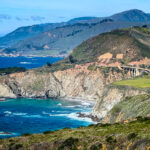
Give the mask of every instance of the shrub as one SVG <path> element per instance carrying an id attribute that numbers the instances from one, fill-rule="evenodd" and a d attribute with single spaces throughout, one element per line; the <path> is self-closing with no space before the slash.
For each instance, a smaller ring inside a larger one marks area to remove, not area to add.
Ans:
<path id="1" fill-rule="evenodd" d="M 137 119 L 137 121 L 141 122 L 146 121 L 150 121 L 150 118 L 149 117 L 145 117 L 139 116 L 135 118 Z"/>
<path id="2" fill-rule="evenodd" d="M 49 62 L 47 62 L 47 66 L 50 67 L 53 65 Z"/>
<path id="3" fill-rule="evenodd" d="M 77 144 L 79 140 L 77 138 L 73 138 L 71 137 L 67 139 L 58 147 L 58 150 L 67 149 L 73 150 L 77 149 L 76 144 Z"/>
<path id="4" fill-rule="evenodd" d="M 47 131 L 43 132 L 43 134 L 50 134 L 54 132 L 51 131 Z"/>
<path id="5" fill-rule="evenodd" d="M 30 133 L 25 133 L 21 136 L 29 136 L 33 134 Z"/>
<path id="6" fill-rule="evenodd" d="M 147 25 L 144 25 L 141 27 L 146 28 L 147 28 Z"/>
<path id="7" fill-rule="evenodd" d="M 16 144 L 14 143 L 10 143 L 9 146 L 9 150 L 18 150 L 23 147 L 23 144 L 18 143 Z"/>
<path id="8" fill-rule="evenodd" d="M 106 138 L 106 142 L 111 143 L 116 143 L 117 142 L 116 139 L 115 139 L 111 136 Z"/>
<path id="9" fill-rule="evenodd" d="M 70 55 L 69 58 L 69 62 L 71 63 L 75 63 L 76 61 L 76 59 L 75 61 L 72 55 Z"/>
<path id="10" fill-rule="evenodd" d="M 137 135 L 136 133 L 130 133 L 127 137 L 128 140 L 130 140 L 134 139 Z"/>
<path id="11" fill-rule="evenodd" d="M 107 123 L 105 124 L 100 124 L 102 123 L 98 124 L 95 126 L 100 127 L 108 127 L 112 125 Z"/>
<path id="12" fill-rule="evenodd" d="M 102 144 L 100 143 L 95 143 L 97 144 L 93 144 L 90 148 L 90 150 L 100 150 L 102 148 Z"/>
<path id="13" fill-rule="evenodd" d="M 0 68 L 0 74 L 7 74 L 19 72 L 25 72 L 27 70 L 23 67 L 10 67 L 6 68 Z"/>
<path id="14" fill-rule="evenodd" d="M 88 70 L 92 71 L 96 71 L 97 69 L 98 68 L 94 65 L 90 65 L 88 68 Z"/>

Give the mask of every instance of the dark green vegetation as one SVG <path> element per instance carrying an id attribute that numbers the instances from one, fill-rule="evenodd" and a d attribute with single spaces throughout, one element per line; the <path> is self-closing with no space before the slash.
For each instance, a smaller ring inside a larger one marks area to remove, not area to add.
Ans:
<path id="1" fill-rule="evenodd" d="M 119 118 L 118 122 L 119 121 L 127 120 L 127 119 L 131 120 L 137 117 L 137 116 L 141 116 L 144 117 L 148 115 L 150 115 L 150 94 L 144 94 L 142 95 L 141 95 L 129 97 L 124 98 L 123 101 L 122 101 L 115 105 L 111 111 L 110 111 L 108 115 L 109 117 L 110 123 L 114 123 L 116 120 L 116 118 Z"/>
<path id="2" fill-rule="evenodd" d="M 6 68 L 0 68 L 0 75 L 9 74 L 19 72 L 25 72 L 27 70 L 23 67 L 10 67 Z"/>
<path id="3" fill-rule="evenodd" d="M 51 132 L 46 132 L 42 134 L 33 135 L 18 137 L 20 138 L 14 138 L 2 140 L 0 140 L 0 146 L 3 147 L 3 150 L 7 150 L 11 149 L 16 150 L 22 149 L 41 150 L 99 150 L 103 149 L 104 150 L 125 149 L 135 150 L 136 148 L 142 150 L 146 150 L 150 144 L 150 132 L 148 132 L 150 129 L 150 118 L 146 118 L 138 117 L 137 120 L 126 124 L 122 123 L 110 124 L 103 124 L 91 125 L 87 127 L 81 127 L 77 129 L 72 130 L 70 129 L 64 129 L 59 131 Z"/>
<path id="4" fill-rule="evenodd" d="M 150 15 L 138 10 L 132 10 L 121 13 L 108 17 L 105 18 L 87 17 L 76 18 L 69 21 L 65 23 L 37 25 L 29 27 L 20 28 L 13 32 L 2 38 L 0 38 L 0 46 L 9 46 L 3 51 L 6 53 L 12 53 L 16 54 L 17 53 L 29 55 L 33 54 L 38 55 L 67 55 L 71 50 L 84 41 L 92 37 L 102 33 L 110 31 L 116 29 L 125 28 L 133 26 L 141 26 L 144 24 L 149 24 L 150 19 Z"/>

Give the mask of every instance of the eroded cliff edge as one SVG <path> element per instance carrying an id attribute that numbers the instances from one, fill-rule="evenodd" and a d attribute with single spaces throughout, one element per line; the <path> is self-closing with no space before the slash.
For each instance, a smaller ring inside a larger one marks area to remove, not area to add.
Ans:
<path id="1" fill-rule="evenodd" d="M 102 120 L 103 123 L 114 123 L 122 121 L 129 119 L 134 119 L 139 116 L 141 116 L 145 117 L 150 115 L 150 110 L 149 112 L 147 108 L 149 105 L 149 103 L 148 103 L 150 99 L 149 94 L 149 90 L 147 89 L 139 89 L 131 87 L 123 86 L 125 87 L 110 85 L 109 86 L 105 88 L 101 97 L 96 103 L 93 109 L 92 114 L 92 115 L 97 117 Z M 147 106 L 147 107 L 144 106 L 148 105 Z"/>
<path id="2" fill-rule="evenodd" d="M 103 71 L 103 70 L 98 68 L 93 70 L 89 70 L 89 65 L 91 64 L 86 64 L 82 65 L 77 65 L 73 68 L 61 71 L 51 72 L 43 72 L 32 70 L 26 72 L 7 75 L 0 78 L 0 97 L 8 97 L 12 98 L 16 97 L 41 98 L 76 98 L 90 100 L 99 100 L 103 92 L 105 86 L 114 81 L 123 79 L 125 75 L 118 69 L 114 70 L 110 69 L 106 76 Z M 126 79 L 130 76 L 126 75 Z"/>

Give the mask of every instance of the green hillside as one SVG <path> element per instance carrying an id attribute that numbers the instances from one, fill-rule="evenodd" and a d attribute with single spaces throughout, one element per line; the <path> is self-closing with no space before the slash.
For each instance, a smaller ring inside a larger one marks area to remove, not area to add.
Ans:
<path id="1" fill-rule="evenodd" d="M 130 86 L 136 88 L 150 88 L 150 76 L 143 76 L 145 77 L 141 77 L 128 80 L 124 80 L 115 82 L 112 84 L 119 86 Z"/>
<path id="2" fill-rule="evenodd" d="M 72 130 L 67 128 L 62 130 L 53 132 L 49 131 L 47 131 L 42 134 L 38 134 L 34 135 L 26 134 L 18 138 L 14 138 L 2 140 L 0 140 L 0 145 L 3 150 L 21 150 L 25 149 L 42 150 L 118 150 L 122 149 L 133 150 L 137 149 L 144 150 L 148 150 L 150 142 L 150 132 L 148 132 L 150 129 L 150 119 L 148 118 L 144 118 L 138 117 L 138 120 L 126 124 L 122 123 L 110 124 L 103 124 L 91 125 L 88 127 L 81 127 L 77 129 Z"/>
<path id="3" fill-rule="evenodd" d="M 108 52 L 114 54 L 112 55 L 116 56 L 116 54 L 120 53 L 124 54 L 124 62 L 127 61 L 131 61 L 138 60 L 141 58 L 146 57 L 150 58 L 150 29 L 146 28 L 142 28 L 134 27 L 135 28 L 131 28 L 116 30 L 99 35 L 84 42 L 76 48 L 74 50 L 72 54 L 71 54 L 74 60 L 75 60 L 79 63 L 91 62 L 96 60 L 97 57 L 103 54 Z"/>

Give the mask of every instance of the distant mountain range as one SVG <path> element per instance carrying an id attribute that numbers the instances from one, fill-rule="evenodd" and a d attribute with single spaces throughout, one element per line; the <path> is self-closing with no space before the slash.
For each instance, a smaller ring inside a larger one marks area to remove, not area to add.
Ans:
<path id="1" fill-rule="evenodd" d="M 134 9 L 116 14 L 109 17 L 82 17 L 73 19 L 67 22 L 59 23 L 49 23 L 45 24 L 22 27 L 5 36 L 0 38 L 0 47 L 4 47 L 5 45 L 5 49 L 1 50 L 2 52 L 6 53 L 10 53 L 24 55 L 66 55 L 70 53 L 70 51 L 80 44 L 84 41 L 92 37 L 102 33 L 110 31 L 115 29 L 132 27 L 133 26 L 141 26 L 145 24 L 150 25 L 150 14 L 147 14 L 139 10 Z"/>

